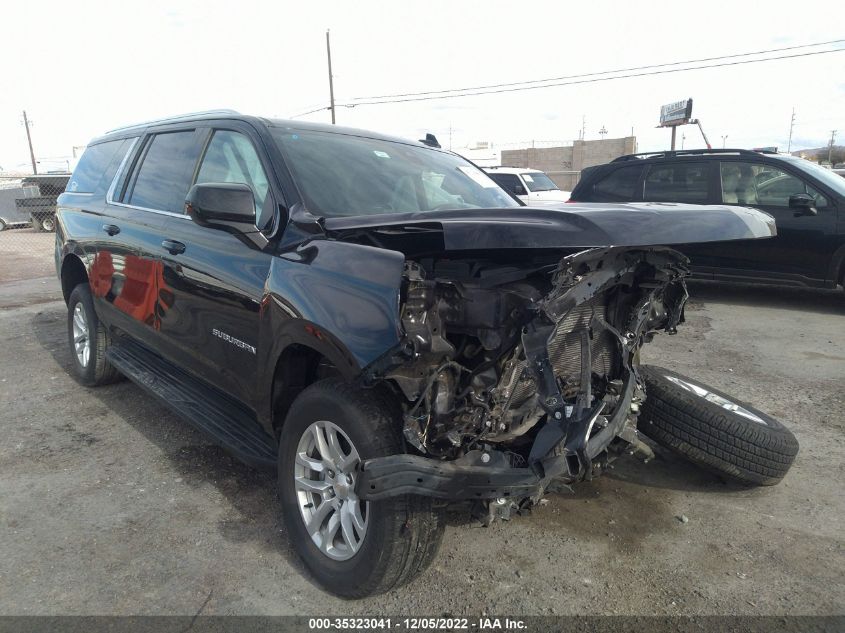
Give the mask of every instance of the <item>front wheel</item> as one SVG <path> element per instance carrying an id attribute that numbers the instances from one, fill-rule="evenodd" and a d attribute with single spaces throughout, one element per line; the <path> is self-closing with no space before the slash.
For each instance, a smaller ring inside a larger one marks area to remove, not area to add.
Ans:
<path id="1" fill-rule="evenodd" d="M 362 460 L 399 453 L 402 449 L 399 433 L 402 417 L 387 394 L 375 389 L 362 389 L 338 379 L 327 379 L 311 385 L 298 396 L 287 415 L 280 438 L 278 484 L 284 519 L 293 546 L 319 584 L 332 593 L 347 598 L 358 598 L 387 591 L 408 582 L 424 570 L 436 555 L 444 529 L 430 499 L 408 495 L 377 501 L 362 501 L 355 493 L 357 468 Z"/>

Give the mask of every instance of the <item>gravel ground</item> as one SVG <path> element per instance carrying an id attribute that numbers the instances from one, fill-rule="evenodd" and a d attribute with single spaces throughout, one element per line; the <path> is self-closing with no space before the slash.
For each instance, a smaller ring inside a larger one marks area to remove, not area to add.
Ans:
<path id="1" fill-rule="evenodd" d="M 658 336 L 644 358 L 704 380 L 783 420 L 798 437 L 802 449 L 789 476 L 776 488 L 735 488 L 662 451 L 650 464 L 626 457 L 603 477 L 548 498 L 549 503 L 530 514 L 483 529 L 460 510 L 451 511 L 441 553 L 427 574 L 400 591 L 355 602 L 336 600 L 313 585 L 294 556 L 276 509 L 273 479 L 240 464 L 128 382 L 89 391 L 70 378 L 64 308 L 55 280 L 0 285 L 0 326 L 7 342 L 0 349 L 0 531 L 0 614 L 194 614 L 204 605 L 203 614 L 520 614 L 841 614 L 845 598 L 845 553 L 843 549 L 845 426 L 845 297 L 840 293 L 694 284 L 686 322 L 677 337 Z"/>

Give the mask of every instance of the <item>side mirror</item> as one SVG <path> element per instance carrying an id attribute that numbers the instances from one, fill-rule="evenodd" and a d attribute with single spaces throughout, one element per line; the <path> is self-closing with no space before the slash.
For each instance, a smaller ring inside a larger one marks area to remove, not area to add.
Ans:
<path id="1" fill-rule="evenodd" d="M 794 194 L 789 197 L 789 207 L 795 210 L 795 216 L 810 215 L 812 216 L 817 215 L 818 211 L 815 207 L 815 201 L 813 197 L 805 193 L 797 193 L 799 194 Z"/>
<path id="2" fill-rule="evenodd" d="M 186 212 L 195 223 L 205 227 L 222 230 L 234 235 L 246 243 L 263 249 L 269 242 L 256 226 L 255 200 L 250 186 L 239 183 L 200 183 L 193 186 L 186 197 L 185 206 Z"/>
<path id="3" fill-rule="evenodd" d="M 525 189 L 522 184 L 515 184 L 513 190 L 514 195 L 527 195 L 527 193 Z"/>

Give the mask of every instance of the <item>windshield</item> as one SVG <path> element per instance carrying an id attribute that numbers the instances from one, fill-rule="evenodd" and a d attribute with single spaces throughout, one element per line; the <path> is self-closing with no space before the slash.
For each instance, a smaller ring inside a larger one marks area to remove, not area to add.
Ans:
<path id="1" fill-rule="evenodd" d="M 525 173 L 521 174 L 530 192 L 550 191 L 558 189 L 557 185 L 544 173 L 540 172 L 536 172 L 532 173 Z"/>
<path id="2" fill-rule="evenodd" d="M 805 159 L 796 158 L 791 160 L 792 164 L 797 166 L 802 170 L 811 175 L 832 189 L 841 196 L 845 196 L 845 178 L 828 169 L 822 167 Z"/>
<path id="3" fill-rule="evenodd" d="M 481 170 L 456 155 L 403 143 L 369 138 L 340 133 L 277 128 L 271 130 L 286 159 L 309 211 L 322 216 L 345 216 L 430 211 L 467 208 L 515 207 L 519 205 Z"/>

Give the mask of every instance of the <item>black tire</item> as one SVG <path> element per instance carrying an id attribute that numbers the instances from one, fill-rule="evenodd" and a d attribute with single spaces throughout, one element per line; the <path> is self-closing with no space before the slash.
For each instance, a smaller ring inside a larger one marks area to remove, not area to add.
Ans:
<path id="1" fill-rule="evenodd" d="M 798 452 L 799 446 L 793 434 L 776 419 L 710 386 L 657 366 L 641 366 L 641 373 L 646 383 L 646 397 L 638 423 L 639 430 L 652 439 L 697 464 L 727 478 L 751 485 L 775 485 L 786 475 Z M 760 420 L 755 420 L 706 399 L 689 388 L 678 384 L 677 379 L 696 386 L 717 397 L 726 399 Z"/>
<path id="2" fill-rule="evenodd" d="M 112 383 L 122 379 L 121 375 L 106 359 L 106 352 L 111 343 L 111 339 L 109 333 L 99 321 L 95 311 L 89 285 L 85 283 L 76 286 L 71 293 L 68 302 L 68 316 L 67 321 L 69 346 L 73 365 L 73 372 L 78 381 L 84 385 L 93 387 Z M 77 305 L 81 306 L 87 327 L 90 348 L 88 356 L 87 364 L 83 364 L 78 356 L 75 343 L 74 328 L 74 317 Z"/>
<path id="3" fill-rule="evenodd" d="M 1 218 L 0 219 L 0 231 L 2 231 L 6 230 L 7 226 L 8 226 L 5 220 Z"/>
<path id="4" fill-rule="evenodd" d="M 385 391 L 354 386 L 339 379 L 330 378 L 313 384 L 304 390 L 292 404 L 282 428 L 279 452 L 278 485 L 284 520 L 293 546 L 318 583 L 328 591 L 343 598 L 359 598 L 388 591 L 407 583 L 425 570 L 437 553 L 445 528 L 438 512 L 434 510 L 431 499 L 409 495 L 368 503 L 366 531 L 357 552 L 346 560 L 333 560 L 319 549 L 307 531 L 294 484 L 294 471 L 297 449 L 301 439 L 314 422 L 328 420 L 340 427 L 363 460 L 402 452 L 400 410 Z"/>

